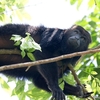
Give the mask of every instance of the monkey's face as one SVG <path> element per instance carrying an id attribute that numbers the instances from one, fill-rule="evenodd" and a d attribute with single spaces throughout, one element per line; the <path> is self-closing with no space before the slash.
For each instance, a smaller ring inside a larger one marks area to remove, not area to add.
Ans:
<path id="1" fill-rule="evenodd" d="M 79 50 L 86 50 L 88 46 L 87 44 L 88 40 L 87 42 L 87 37 L 83 35 L 80 31 L 81 30 L 75 29 L 71 31 L 70 30 L 70 34 L 66 42 L 68 43 L 65 43 L 69 46 L 68 47 L 72 49 L 77 51 L 77 50 L 81 51 Z"/>
<path id="2" fill-rule="evenodd" d="M 71 27 L 68 31 L 65 31 L 62 42 L 62 52 L 65 54 L 76 52 L 87 50 L 88 46 L 91 41 L 91 38 L 89 34 L 86 30 L 79 26 L 75 26 Z"/>
<path id="3" fill-rule="evenodd" d="M 70 36 L 68 37 L 67 42 L 68 46 L 71 48 L 75 49 L 79 48 L 81 43 L 85 43 L 85 38 L 80 36 L 80 34 L 79 30 L 75 30 L 73 31 L 72 31 Z"/>

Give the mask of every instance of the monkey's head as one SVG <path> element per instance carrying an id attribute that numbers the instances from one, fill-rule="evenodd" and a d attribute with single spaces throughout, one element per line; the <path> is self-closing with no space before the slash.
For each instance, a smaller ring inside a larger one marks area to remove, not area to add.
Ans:
<path id="1" fill-rule="evenodd" d="M 70 29 L 66 30 L 65 29 L 64 35 L 62 41 L 62 50 L 64 54 L 69 53 L 77 52 L 82 51 L 84 51 L 88 49 L 89 43 L 91 43 L 91 37 L 89 33 L 82 27 L 81 26 L 73 25 Z"/>

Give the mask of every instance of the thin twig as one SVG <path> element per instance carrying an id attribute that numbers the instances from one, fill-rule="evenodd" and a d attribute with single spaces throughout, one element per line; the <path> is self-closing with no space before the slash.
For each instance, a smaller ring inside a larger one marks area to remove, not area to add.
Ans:
<path id="1" fill-rule="evenodd" d="M 80 85 L 82 88 L 84 93 L 87 93 L 88 92 L 81 83 L 80 80 L 79 80 L 77 75 L 76 74 L 74 68 L 73 70 L 74 66 L 73 68 L 72 64 L 68 64 L 68 66 L 70 69 L 74 77 L 74 78 L 78 85 Z M 90 98 L 93 100 L 95 99 L 90 95 Z"/>

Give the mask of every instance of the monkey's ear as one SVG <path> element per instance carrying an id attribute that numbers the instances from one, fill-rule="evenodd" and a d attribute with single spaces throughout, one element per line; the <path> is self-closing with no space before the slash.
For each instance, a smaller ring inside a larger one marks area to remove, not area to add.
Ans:
<path id="1" fill-rule="evenodd" d="M 47 29 L 49 30 L 44 31 L 43 35 L 42 33 L 42 38 L 40 44 L 41 47 L 44 48 L 48 47 L 53 47 L 51 48 L 52 50 L 54 45 L 56 47 L 58 44 L 59 46 L 62 39 L 64 33 L 63 30 L 59 29 L 55 29 L 51 32 L 50 30 L 52 29 Z"/>

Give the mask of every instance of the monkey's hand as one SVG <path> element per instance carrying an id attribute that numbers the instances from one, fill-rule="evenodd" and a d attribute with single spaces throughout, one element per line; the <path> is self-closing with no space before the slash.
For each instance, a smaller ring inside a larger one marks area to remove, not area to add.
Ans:
<path id="1" fill-rule="evenodd" d="M 49 100 L 65 100 L 65 96 L 62 90 L 58 87 L 54 88 L 53 89 L 52 94 L 52 98 Z"/>
<path id="2" fill-rule="evenodd" d="M 75 87 L 79 88 L 79 93 L 78 91 L 76 96 L 82 98 L 86 98 L 90 96 L 93 92 L 84 92 L 82 86 L 78 85 Z M 84 88 L 86 88 L 85 85 L 84 86 L 83 84 Z"/>

